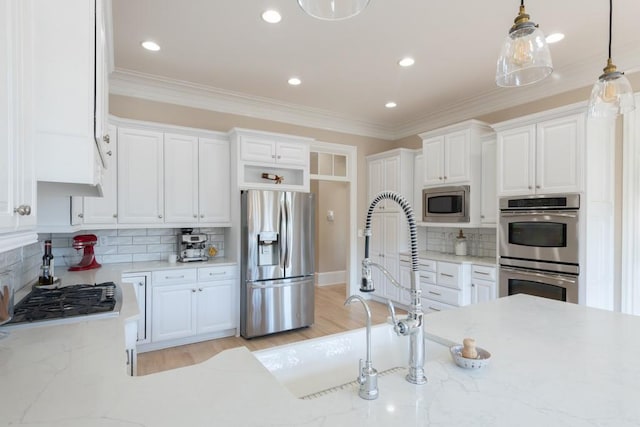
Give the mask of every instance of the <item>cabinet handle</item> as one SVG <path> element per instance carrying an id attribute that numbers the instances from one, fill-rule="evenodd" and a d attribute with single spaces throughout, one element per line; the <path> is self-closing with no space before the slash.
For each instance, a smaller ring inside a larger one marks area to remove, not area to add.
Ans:
<path id="1" fill-rule="evenodd" d="M 473 273 L 476 274 L 484 275 L 489 276 L 489 273 L 480 271 L 475 271 L 474 269 Z"/>
<path id="2" fill-rule="evenodd" d="M 539 189 L 542 187 L 540 185 L 536 185 L 536 188 Z"/>
<path id="3" fill-rule="evenodd" d="M 434 311 L 438 312 L 442 311 L 433 307 L 429 306 L 428 308 Z"/>
<path id="4" fill-rule="evenodd" d="M 126 354 L 126 366 L 129 366 L 131 363 L 130 350 L 128 349 L 125 350 Z"/>
<path id="5" fill-rule="evenodd" d="M 204 218 L 204 214 L 200 214 L 200 218 Z"/>
<path id="6" fill-rule="evenodd" d="M 532 188 L 532 186 L 528 186 L 528 189 L 531 190 Z"/>
<path id="7" fill-rule="evenodd" d="M 83 213 L 79 213 L 77 216 L 80 218 L 83 218 L 84 217 Z"/>
<path id="8" fill-rule="evenodd" d="M 193 214 L 193 218 L 197 218 L 197 215 L 195 214 Z"/>
<path id="9" fill-rule="evenodd" d="M 193 290 L 192 288 L 192 293 L 195 293 L 196 291 L 195 287 Z"/>
<path id="10" fill-rule="evenodd" d="M 484 219 L 485 217 L 485 215 L 481 215 L 481 219 Z"/>
<path id="11" fill-rule="evenodd" d="M 179 275 L 181 276 L 165 276 L 165 279 L 169 280 L 172 279 L 183 279 L 184 277 L 184 275 Z"/>
<path id="12" fill-rule="evenodd" d="M 277 157 L 274 155 L 270 156 L 274 159 Z"/>
<path id="13" fill-rule="evenodd" d="M 281 159 L 281 155 L 279 155 L 278 154 L 277 159 Z"/>
<path id="14" fill-rule="evenodd" d="M 444 180 L 448 179 L 447 178 L 447 176 L 444 176 Z"/>
<path id="15" fill-rule="evenodd" d="M 439 273 L 443 276 L 453 278 L 454 276 L 450 274 L 444 273 Z"/>
<path id="16" fill-rule="evenodd" d="M 198 291 L 201 292 L 203 291 L 203 288 L 198 288 Z"/>
<path id="17" fill-rule="evenodd" d="M 428 291 L 428 293 L 433 295 L 440 296 L 441 296 L 441 294 L 437 292 L 432 291 Z"/>
<path id="18" fill-rule="evenodd" d="M 141 287 L 145 285 L 144 284 L 143 282 L 139 282 L 138 285 L 139 286 Z"/>
<path id="19" fill-rule="evenodd" d="M 226 273 L 226 271 L 222 272 L 210 272 L 209 275 L 212 276 L 221 275 L 225 275 Z"/>
<path id="20" fill-rule="evenodd" d="M 109 134 L 105 134 L 103 137 L 103 141 L 108 144 L 110 143 L 110 136 Z M 109 155 L 111 155 L 110 153 Z"/>
<path id="21" fill-rule="evenodd" d="M 441 176 L 437 178 L 440 180 L 441 180 L 444 178 Z"/>
<path id="22" fill-rule="evenodd" d="M 21 216 L 29 216 L 31 213 L 31 206 L 27 205 L 21 205 L 14 209 L 14 213 L 16 213 Z"/>
<path id="23" fill-rule="evenodd" d="M 105 153 L 109 156 L 112 156 L 112 151 L 110 150 Z"/>
<path id="24" fill-rule="evenodd" d="M 475 287 L 475 284 L 473 283 L 472 282 L 471 287 Z"/>

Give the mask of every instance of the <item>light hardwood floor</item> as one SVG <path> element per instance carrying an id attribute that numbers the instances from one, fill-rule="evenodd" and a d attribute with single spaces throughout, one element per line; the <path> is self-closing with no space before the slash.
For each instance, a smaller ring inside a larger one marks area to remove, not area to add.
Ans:
<path id="1" fill-rule="evenodd" d="M 363 327 L 366 320 L 364 309 L 361 304 L 355 302 L 345 307 L 344 302 L 346 298 L 346 285 L 315 287 L 315 323 L 310 327 L 247 340 L 241 337 L 229 337 L 139 354 L 138 359 L 138 375 L 144 375 L 199 363 L 210 358 L 218 353 L 227 349 L 244 346 L 253 351 L 350 330 Z M 385 305 L 374 301 L 369 301 L 372 317 L 372 324 L 384 323 L 389 315 Z"/>

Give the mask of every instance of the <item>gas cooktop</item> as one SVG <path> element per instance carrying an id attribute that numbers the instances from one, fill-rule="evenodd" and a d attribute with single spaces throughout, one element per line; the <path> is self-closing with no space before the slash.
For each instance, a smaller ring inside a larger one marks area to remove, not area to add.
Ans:
<path id="1" fill-rule="evenodd" d="M 97 317 L 110 317 L 119 315 L 119 300 L 116 296 L 117 288 L 113 281 L 97 284 L 82 284 L 58 287 L 46 287 L 42 288 L 36 287 L 15 306 L 13 318 L 6 326 L 20 325 L 44 322 L 57 321 L 61 323 L 84 320 L 86 316 Z"/>

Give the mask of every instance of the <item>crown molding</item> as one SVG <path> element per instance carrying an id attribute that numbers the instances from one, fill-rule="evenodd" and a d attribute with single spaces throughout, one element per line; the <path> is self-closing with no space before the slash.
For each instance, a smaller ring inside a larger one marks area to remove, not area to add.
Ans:
<path id="1" fill-rule="evenodd" d="M 417 119 L 398 126 L 386 126 L 360 119 L 345 117 L 332 112 L 250 95 L 118 68 L 111 74 L 109 81 L 111 94 L 127 96 L 173 104 L 315 128 L 388 140 L 395 140 L 414 135 L 549 97 L 573 90 L 588 87 L 594 83 L 606 61 L 604 57 L 592 55 L 583 61 L 555 70 L 551 77 L 537 84 L 519 88 L 495 88 L 482 94 L 455 101 Z M 622 64 L 621 69 L 629 74 L 640 71 L 640 46 L 628 45 L 617 49 L 615 63 Z"/>
<path id="2" fill-rule="evenodd" d="M 331 112 L 249 95 L 167 78 L 117 68 L 109 78 L 110 94 L 127 96 L 232 114 L 252 117 L 291 124 L 389 140 L 393 140 L 396 136 L 392 128 L 356 119 L 343 117 Z"/>

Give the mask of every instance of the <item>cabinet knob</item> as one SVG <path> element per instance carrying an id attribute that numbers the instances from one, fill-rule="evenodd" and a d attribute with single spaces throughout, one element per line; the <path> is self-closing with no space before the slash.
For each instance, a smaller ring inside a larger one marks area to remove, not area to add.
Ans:
<path id="1" fill-rule="evenodd" d="M 79 213 L 78 216 L 79 218 L 83 218 L 84 216 L 84 214 L 83 213 Z"/>
<path id="2" fill-rule="evenodd" d="M 540 185 L 536 185 L 536 188 L 539 189 L 542 187 Z"/>
<path id="3" fill-rule="evenodd" d="M 204 218 L 204 214 L 200 214 L 200 218 Z"/>
<path id="4" fill-rule="evenodd" d="M 203 288 L 198 288 L 198 291 L 201 292 L 203 291 Z"/>
<path id="5" fill-rule="evenodd" d="M 440 177 L 437 178 L 440 180 L 444 179 L 440 176 Z"/>
<path id="6" fill-rule="evenodd" d="M 117 218 L 119 216 L 115 213 L 111 216 L 113 216 L 113 218 Z"/>
<path id="7" fill-rule="evenodd" d="M 138 285 L 139 286 L 141 287 L 145 285 L 144 284 L 143 282 L 139 282 Z"/>
<path id="8" fill-rule="evenodd" d="M 447 176 L 444 176 L 444 180 L 448 179 L 447 178 Z"/>
<path id="9" fill-rule="evenodd" d="M 110 136 L 109 134 L 105 134 L 103 137 L 103 141 L 108 144 L 110 143 Z M 110 153 L 109 155 L 111 155 Z"/>
<path id="10" fill-rule="evenodd" d="M 270 156 L 274 159 L 277 157 L 274 155 Z"/>
<path id="11" fill-rule="evenodd" d="M 160 213 L 158 216 L 159 219 L 162 219 L 163 217 Z"/>
<path id="12" fill-rule="evenodd" d="M 27 205 L 21 205 L 14 209 L 14 213 L 16 213 L 21 216 L 29 216 L 31 213 L 31 206 Z"/>
<path id="13" fill-rule="evenodd" d="M 277 159 L 281 159 L 281 155 L 279 155 L 278 154 Z"/>
<path id="14" fill-rule="evenodd" d="M 197 218 L 197 215 L 195 214 L 193 214 L 193 218 Z"/>
<path id="15" fill-rule="evenodd" d="M 195 287 L 193 290 L 192 288 L 192 293 L 195 293 L 196 291 Z"/>
<path id="16" fill-rule="evenodd" d="M 528 186 L 528 189 L 531 190 L 532 188 L 532 186 Z"/>
<path id="17" fill-rule="evenodd" d="M 481 219 L 484 219 L 485 217 L 485 215 L 481 215 Z"/>

